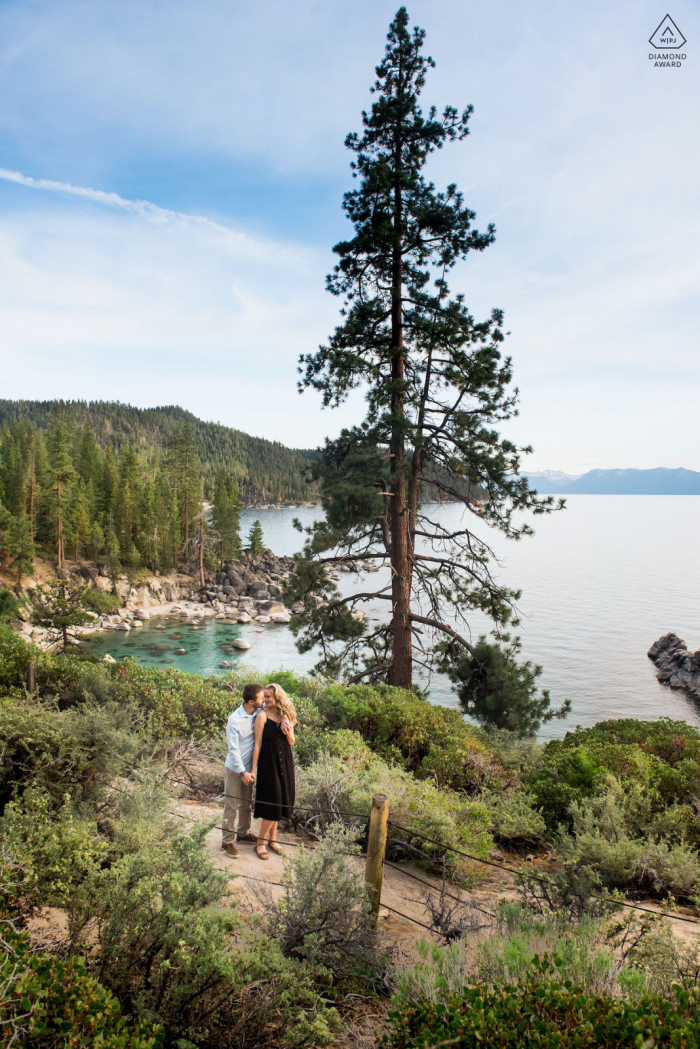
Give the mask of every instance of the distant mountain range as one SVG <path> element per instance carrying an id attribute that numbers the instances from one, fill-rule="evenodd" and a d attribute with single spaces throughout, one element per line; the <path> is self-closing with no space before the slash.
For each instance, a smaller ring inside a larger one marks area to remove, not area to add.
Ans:
<path id="1" fill-rule="evenodd" d="M 672 469 L 662 467 L 648 470 L 630 469 L 595 469 L 581 475 L 570 475 L 556 471 L 545 471 L 527 474 L 531 487 L 541 494 L 636 494 L 673 495 L 700 495 L 700 472 L 680 468 Z"/>

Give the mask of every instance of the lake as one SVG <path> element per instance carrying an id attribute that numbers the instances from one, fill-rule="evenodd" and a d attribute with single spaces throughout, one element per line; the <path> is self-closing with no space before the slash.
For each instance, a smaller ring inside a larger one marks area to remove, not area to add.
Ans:
<path id="1" fill-rule="evenodd" d="M 605 718 L 634 717 L 645 719 L 668 716 L 700 726 L 700 703 L 660 685 L 645 652 L 660 635 L 674 630 L 692 649 L 700 645 L 700 560 L 697 555 L 697 538 L 700 533 L 700 498 L 689 496 L 569 496 L 566 510 L 535 521 L 536 535 L 516 543 L 492 537 L 498 560 L 495 573 L 510 586 L 524 591 L 520 604 L 523 655 L 544 667 L 540 683 L 550 690 L 554 706 L 569 697 L 573 710 L 565 722 L 556 721 L 543 727 L 542 739 L 561 736 L 575 724 L 590 725 Z M 314 663 L 313 654 L 299 655 L 287 626 L 227 626 L 203 620 L 198 631 L 171 620 L 154 620 L 128 634 L 107 633 L 89 647 L 99 654 L 108 651 L 117 659 L 129 654 L 150 665 L 172 665 L 197 673 L 225 673 L 219 665 L 225 658 L 264 672 L 283 667 L 305 672 Z M 241 519 L 244 538 L 254 519 L 261 520 L 266 544 L 278 554 L 291 554 L 300 548 L 302 538 L 292 526 L 294 516 L 308 526 L 321 512 L 312 508 L 243 511 Z M 458 705 L 446 679 L 437 674 L 430 683 L 430 700 L 450 706 Z M 224 654 L 219 646 L 239 635 L 252 643 L 252 649 L 238 657 Z M 342 575 L 342 591 L 388 579 L 385 569 L 360 582 L 355 575 Z M 458 505 L 448 504 L 438 508 L 444 520 L 457 524 L 461 513 Z M 490 630 L 487 620 L 474 617 L 470 625 L 473 639 Z M 367 609 L 370 620 L 385 612 L 385 608 Z M 185 648 L 186 655 L 175 655 L 174 648 Z M 165 623 L 167 631 L 155 629 Z"/>

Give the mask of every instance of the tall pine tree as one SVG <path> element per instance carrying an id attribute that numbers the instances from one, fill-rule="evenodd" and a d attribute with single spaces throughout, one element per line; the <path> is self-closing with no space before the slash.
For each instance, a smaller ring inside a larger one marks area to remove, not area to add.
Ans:
<path id="1" fill-rule="evenodd" d="M 52 510 L 57 567 L 59 570 L 63 567 L 65 555 L 64 548 L 64 532 L 68 532 L 69 514 L 71 502 L 72 489 L 77 477 L 72 458 L 72 429 L 69 419 L 61 413 L 56 413 L 49 431 L 49 449 L 51 488 L 53 497 Z"/>
<path id="2" fill-rule="evenodd" d="M 471 227 L 475 216 L 453 183 L 441 192 L 425 179 L 424 167 L 435 150 L 466 138 L 471 108 L 422 111 L 418 101 L 433 60 L 423 54 L 424 30 L 410 29 L 407 11 L 402 6 L 391 23 L 385 55 L 376 72 L 371 111 L 363 114 L 363 134 L 350 133 L 345 143 L 355 156 L 352 168 L 360 186 L 344 195 L 344 208 L 355 236 L 334 246 L 339 262 L 327 280 L 328 290 L 344 299 L 343 319 L 326 346 L 301 358 L 301 387 L 321 391 L 325 406 L 338 406 L 354 388 L 365 388 L 368 407 L 364 422 L 327 443 L 314 471 L 321 484 L 326 520 L 312 530 L 288 597 L 305 601 L 307 611 L 297 619 L 302 651 L 321 644 L 326 668 L 353 670 L 352 680 L 368 677 L 410 689 L 415 659 L 430 668 L 438 647 L 474 651 L 458 628 L 474 608 L 486 611 L 499 626 L 509 620 L 516 594 L 496 581 L 489 570 L 489 546 L 469 523 L 476 519 L 515 539 L 531 530 L 513 518 L 523 508 L 539 513 L 551 509 L 551 500 L 538 500 L 519 473 L 521 449 L 499 436 L 493 426 L 515 415 L 517 391 L 511 389 L 511 360 L 501 358 L 503 314 L 495 309 L 487 320 L 474 321 L 461 294 L 451 297 L 446 278 L 449 271 L 471 251 L 482 251 L 494 241 L 494 226 L 481 233 Z M 370 556 L 390 567 L 390 583 L 372 592 L 341 598 L 325 572 L 328 564 Z M 388 619 L 367 631 L 356 612 L 366 600 L 387 601 Z M 432 504 L 441 499 L 455 500 L 465 509 L 461 523 L 447 528 Z M 317 608 L 310 594 L 323 585 L 331 597 L 326 607 Z M 422 634 L 416 654 L 414 636 Z"/>
<path id="3" fill-rule="evenodd" d="M 216 477 L 212 505 L 212 523 L 219 537 L 219 554 L 220 568 L 223 568 L 224 562 L 240 556 L 241 550 L 240 527 L 240 505 L 238 497 L 238 487 L 234 479 L 224 471 L 220 471 Z"/>

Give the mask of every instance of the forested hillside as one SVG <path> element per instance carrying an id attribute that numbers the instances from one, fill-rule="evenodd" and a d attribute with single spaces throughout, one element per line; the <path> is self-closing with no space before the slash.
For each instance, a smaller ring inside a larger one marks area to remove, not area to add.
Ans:
<path id="1" fill-rule="evenodd" d="M 315 490 L 305 479 L 305 471 L 315 452 L 289 449 L 280 443 L 250 436 L 240 431 L 214 423 L 204 422 L 178 406 L 170 406 L 142 409 L 115 402 L 0 400 L 0 426 L 26 421 L 45 433 L 56 410 L 67 414 L 78 429 L 88 426 L 94 435 L 97 446 L 103 453 L 109 445 L 117 456 L 126 445 L 134 449 L 140 464 L 155 463 L 162 457 L 170 439 L 185 422 L 189 423 L 200 468 L 204 497 L 211 498 L 216 474 L 223 470 L 236 480 L 243 505 L 258 502 L 300 502 L 316 500 Z"/>
<path id="2" fill-rule="evenodd" d="M 53 559 L 61 570 L 66 560 L 88 558 L 109 565 L 115 576 L 123 567 L 163 569 L 200 555 L 206 563 L 237 555 L 240 548 L 238 514 L 241 503 L 268 500 L 291 502 L 313 498 L 313 491 L 303 477 L 310 456 L 216 425 L 203 423 L 179 408 L 142 411 L 118 404 L 0 402 L 0 565 L 8 564 L 20 585 L 23 576 L 34 574 L 34 557 Z M 212 514 L 202 515 L 204 498 L 212 501 Z"/>

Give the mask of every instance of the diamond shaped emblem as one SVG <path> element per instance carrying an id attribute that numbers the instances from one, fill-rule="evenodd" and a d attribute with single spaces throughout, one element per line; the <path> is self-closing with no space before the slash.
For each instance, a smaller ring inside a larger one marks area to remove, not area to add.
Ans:
<path id="1" fill-rule="evenodd" d="M 687 43 L 685 38 L 669 15 L 667 14 L 649 40 L 650 44 L 658 50 L 680 49 Z"/>

